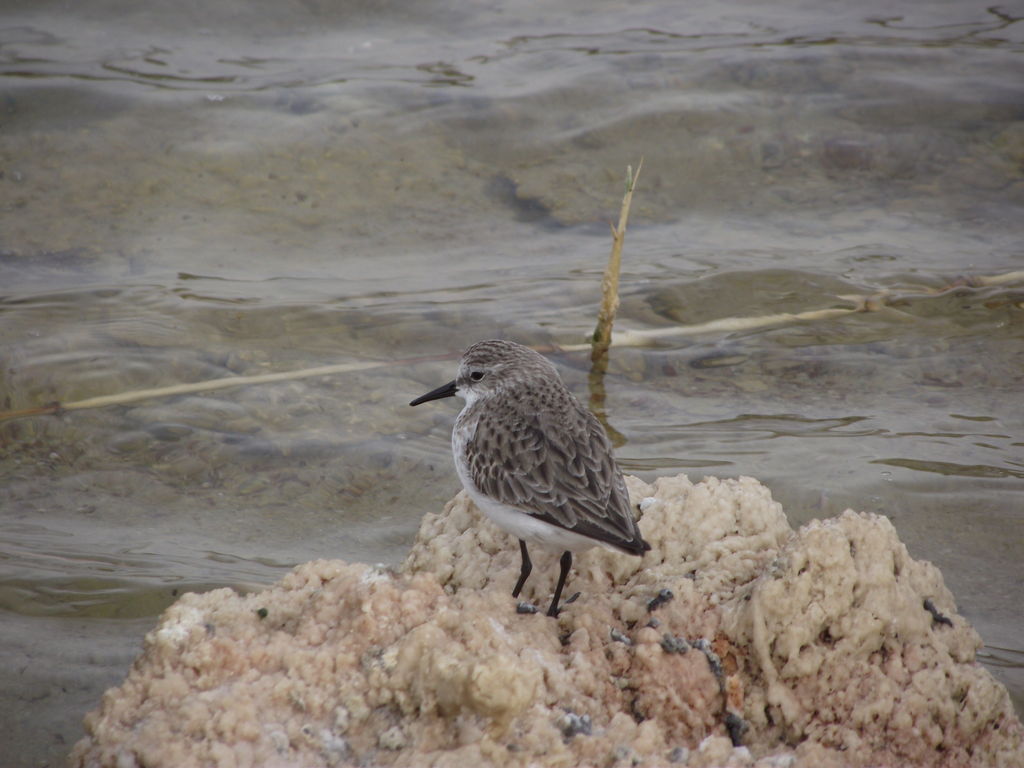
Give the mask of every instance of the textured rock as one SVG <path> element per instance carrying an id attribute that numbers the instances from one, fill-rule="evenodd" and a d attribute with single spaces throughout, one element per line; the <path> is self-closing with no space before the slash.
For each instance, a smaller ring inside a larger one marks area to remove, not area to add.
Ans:
<path id="1" fill-rule="evenodd" d="M 857 766 L 1015 766 L 1024 763 L 1024 732 L 1002 687 L 974 660 L 980 639 L 960 616 L 935 567 L 911 559 L 886 518 L 852 512 L 793 531 L 766 489 L 751 479 L 689 483 L 683 476 L 659 479 L 652 487 L 629 477 L 630 494 L 642 511 L 641 530 L 653 549 L 642 559 L 595 549 L 578 557 L 567 590 L 582 593 L 557 619 L 518 613 L 510 592 L 518 573 L 518 546 L 483 519 L 462 493 L 440 515 L 428 514 L 406 563 L 398 573 L 334 561 L 308 562 L 266 591 L 241 597 L 226 589 L 184 596 L 165 613 L 125 682 L 86 717 L 87 736 L 74 748 L 72 763 L 81 766 L 525 765 Z M 544 605 L 557 577 L 556 556 L 536 551 L 532 577 L 521 597 Z"/>

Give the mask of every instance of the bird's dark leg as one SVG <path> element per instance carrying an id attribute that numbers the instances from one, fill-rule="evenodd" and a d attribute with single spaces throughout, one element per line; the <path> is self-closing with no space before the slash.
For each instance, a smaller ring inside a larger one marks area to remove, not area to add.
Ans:
<path id="1" fill-rule="evenodd" d="M 520 592 L 532 570 L 532 563 L 529 557 L 525 541 L 521 539 L 519 540 L 521 551 L 521 570 L 519 578 L 511 595 L 515 598 L 519 596 Z"/>
<path id="2" fill-rule="evenodd" d="M 549 617 L 558 617 L 558 605 L 565 582 L 572 563 L 572 556 L 571 552 L 567 550 L 562 555 L 560 561 L 560 573 L 552 602 L 547 613 Z"/>

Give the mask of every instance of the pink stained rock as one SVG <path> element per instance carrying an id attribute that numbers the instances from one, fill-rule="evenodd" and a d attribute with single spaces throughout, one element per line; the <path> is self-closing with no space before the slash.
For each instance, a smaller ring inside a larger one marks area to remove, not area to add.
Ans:
<path id="1" fill-rule="evenodd" d="M 910 558 L 887 518 L 851 512 L 792 531 L 779 505 L 757 481 L 708 479 L 695 485 L 681 475 L 647 484 L 627 478 L 651 551 L 642 559 L 594 549 L 577 557 L 566 591 L 582 593 L 557 619 L 517 613 L 510 592 L 520 569 L 516 542 L 483 519 L 462 492 L 439 514 L 428 514 L 403 568 L 397 572 L 335 561 L 308 562 L 263 592 L 242 596 L 226 589 L 184 596 L 164 613 L 123 685 L 107 692 L 71 755 L 74 766 L 471 766 L 678 765 L 701 766 L 1016 766 L 1024 764 L 1024 731 L 1003 688 L 974 659 L 981 640 L 960 616 L 935 567 Z M 537 551 L 532 575 L 521 598 L 545 605 L 554 586 L 557 556 Z"/>

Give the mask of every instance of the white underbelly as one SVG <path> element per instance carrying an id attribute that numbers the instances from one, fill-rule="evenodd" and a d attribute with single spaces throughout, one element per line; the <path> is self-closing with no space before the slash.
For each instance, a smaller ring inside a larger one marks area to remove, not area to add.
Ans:
<path id="1" fill-rule="evenodd" d="M 592 539 L 546 522 L 534 516 L 510 506 L 496 502 L 464 484 L 467 492 L 482 512 L 500 528 L 530 544 L 560 552 L 568 550 L 575 552 L 584 551 L 602 543 Z"/>

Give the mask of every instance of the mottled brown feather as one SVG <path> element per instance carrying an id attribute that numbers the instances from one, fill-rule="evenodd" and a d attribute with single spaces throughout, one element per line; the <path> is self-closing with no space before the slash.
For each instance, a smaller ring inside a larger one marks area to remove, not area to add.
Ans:
<path id="1" fill-rule="evenodd" d="M 505 375 L 500 392 L 478 400 L 461 413 L 456 426 L 477 424 L 465 450 L 471 478 L 481 492 L 506 505 L 512 506 L 548 523 L 600 541 L 631 554 L 639 554 L 650 547 L 643 541 L 633 517 L 625 482 L 613 456 L 612 447 L 600 422 L 565 388 L 552 365 L 531 350 L 524 349 L 530 356 L 519 362 L 525 376 Z"/>

